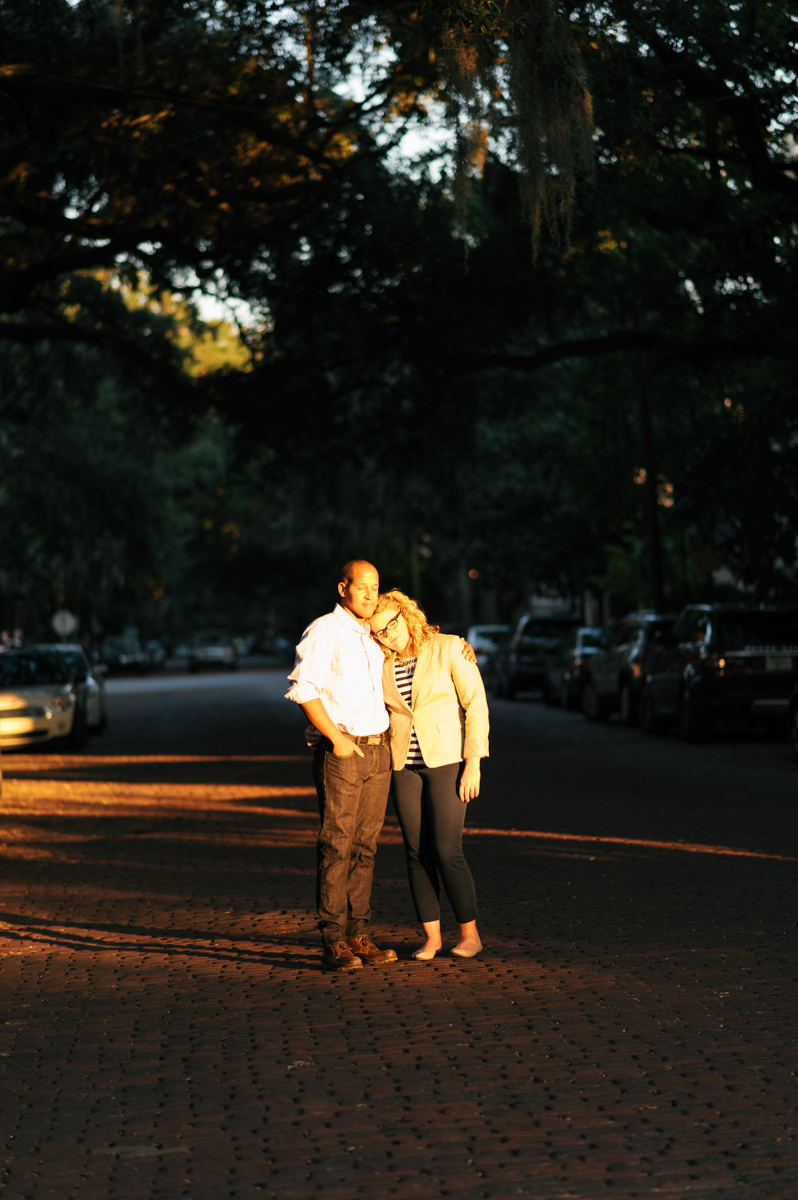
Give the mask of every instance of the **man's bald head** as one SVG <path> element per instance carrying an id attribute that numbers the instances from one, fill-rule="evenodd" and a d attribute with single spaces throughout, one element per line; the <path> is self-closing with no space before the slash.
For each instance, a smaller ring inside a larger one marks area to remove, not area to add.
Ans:
<path id="1" fill-rule="evenodd" d="M 342 606 L 361 624 L 372 615 L 379 596 L 379 577 L 376 567 L 366 560 L 353 560 L 343 565 L 338 588 Z"/>
<path id="2" fill-rule="evenodd" d="M 339 577 L 339 584 L 347 584 L 352 582 L 356 568 L 366 568 L 378 574 L 376 567 L 367 560 L 354 559 L 347 562 L 342 566 Z"/>

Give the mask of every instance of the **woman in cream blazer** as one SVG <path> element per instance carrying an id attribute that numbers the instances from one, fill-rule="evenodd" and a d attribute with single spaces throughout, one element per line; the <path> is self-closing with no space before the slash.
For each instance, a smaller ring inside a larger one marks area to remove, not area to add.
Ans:
<path id="1" fill-rule="evenodd" d="M 480 758 L 488 755 L 488 707 L 479 668 L 464 659 L 462 639 L 438 633 L 415 603 L 397 588 L 381 595 L 370 623 L 374 637 L 381 643 L 386 659 L 383 676 L 383 693 L 391 717 L 392 796 L 402 831 L 407 858 L 410 890 L 426 939 L 412 957 L 424 961 L 431 960 L 442 946 L 439 899 L 442 882 L 460 927 L 460 938 L 451 953 L 459 957 L 472 957 L 482 949 L 476 922 L 477 913 L 474 883 L 461 845 L 467 803 L 480 793 Z"/>

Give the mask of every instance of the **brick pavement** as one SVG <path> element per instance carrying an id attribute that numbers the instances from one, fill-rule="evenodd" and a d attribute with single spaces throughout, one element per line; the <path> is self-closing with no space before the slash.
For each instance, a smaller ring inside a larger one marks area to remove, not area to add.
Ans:
<path id="1" fill-rule="evenodd" d="M 396 826 L 386 825 L 375 888 L 375 927 L 404 956 L 398 965 L 343 978 L 322 974 L 311 912 L 314 806 L 303 755 L 211 754 L 95 754 L 81 758 L 5 756 L 5 868 L 1 891 L 3 1025 L 0 1030 L 5 1146 L 0 1200 L 145 1200 L 377 1196 L 482 1198 L 791 1197 L 797 1196 L 795 862 L 737 828 L 736 844 L 763 857 L 651 846 L 644 821 L 605 842 L 535 837 L 576 823 L 571 815 L 537 811 L 531 823 L 525 795 L 475 812 L 467 849 L 481 895 L 484 956 L 467 963 L 443 957 L 422 965 L 406 958 L 416 940 Z"/>

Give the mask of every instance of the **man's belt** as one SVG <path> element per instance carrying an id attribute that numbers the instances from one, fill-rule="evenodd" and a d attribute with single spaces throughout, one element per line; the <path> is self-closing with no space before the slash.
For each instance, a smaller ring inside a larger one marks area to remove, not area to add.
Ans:
<path id="1" fill-rule="evenodd" d="M 382 733 L 371 735 L 354 735 L 341 731 L 347 739 L 359 745 L 378 745 L 387 744 L 390 740 L 390 728 Z"/>

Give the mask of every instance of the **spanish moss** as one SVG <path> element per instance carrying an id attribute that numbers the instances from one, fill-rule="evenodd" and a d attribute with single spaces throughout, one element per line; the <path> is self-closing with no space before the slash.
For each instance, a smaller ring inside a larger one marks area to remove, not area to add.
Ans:
<path id="1" fill-rule="evenodd" d="M 593 169 L 592 139 L 593 129 L 592 104 L 581 56 L 564 6 L 556 0 L 462 0 L 448 5 L 435 21 L 441 21 L 440 49 L 452 96 L 449 113 L 455 131 L 455 193 L 460 222 L 464 229 L 467 196 L 471 178 L 480 172 L 487 151 L 486 133 L 495 117 L 504 75 L 515 136 L 524 209 L 532 231 L 533 256 L 537 256 L 544 227 L 554 241 L 568 241 L 578 179 L 591 177 Z"/>

